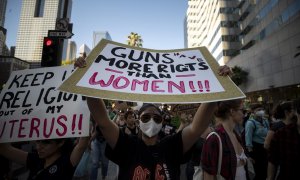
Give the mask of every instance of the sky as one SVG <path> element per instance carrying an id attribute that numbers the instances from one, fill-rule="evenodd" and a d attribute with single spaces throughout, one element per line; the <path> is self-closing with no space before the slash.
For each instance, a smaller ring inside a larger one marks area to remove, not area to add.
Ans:
<path id="1" fill-rule="evenodd" d="M 184 20 L 186 13 L 188 1 L 186 0 L 73 0 L 71 18 L 70 22 L 73 23 L 73 36 L 71 40 L 76 42 L 78 50 L 82 44 L 85 44 L 92 49 L 94 31 L 108 31 L 113 41 L 114 41 L 126 44 L 127 36 L 132 32 L 138 33 L 143 39 L 143 48 L 166 50 L 167 49 L 179 49 L 184 48 Z M 16 45 L 16 41 L 20 15 L 22 0 L 7 0 L 7 6 L 5 24 L 4 26 L 7 30 L 7 34 L 6 43 L 8 47 Z"/>

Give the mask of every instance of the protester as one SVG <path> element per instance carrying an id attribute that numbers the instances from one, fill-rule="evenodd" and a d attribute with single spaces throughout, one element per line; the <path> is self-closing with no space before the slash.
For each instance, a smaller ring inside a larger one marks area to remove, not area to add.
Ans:
<path id="1" fill-rule="evenodd" d="M 264 145 L 265 149 L 269 149 L 271 139 L 273 138 L 275 132 L 289 124 L 293 123 L 294 114 L 292 101 L 286 101 L 281 103 L 276 106 L 273 113 L 273 117 L 279 121 L 272 124 L 271 123 L 270 130 L 269 130 L 265 139 Z"/>
<path id="2" fill-rule="evenodd" d="M 297 118 L 297 123 L 291 123 L 282 128 L 276 132 L 275 132 L 274 136 L 271 141 L 269 151 L 268 162 L 268 180 L 275 180 L 275 178 L 278 180 L 295 179 L 299 179 L 300 165 L 299 167 L 300 157 L 300 103 L 300 99 L 294 101 L 292 110 L 291 111 Z M 280 166 L 280 170 L 277 179 L 276 176 L 276 169 Z"/>
<path id="3" fill-rule="evenodd" d="M 193 116 L 189 115 L 188 116 L 184 113 L 181 113 L 179 119 L 180 117 L 180 124 L 176 131 L 178 132 L 183 129 L 191 123 L 193 119 Z"/>
<path id="4" fill-rule="evenodd" d="M 166 113 L 162 115 L 163 121 L 162 129 L 161 130 L 159 134 L 159 138 L 161 138 L 161 139 L 165 137 L 176 133 L 176 128 L 177 130 L 176 126 L 172 125 L 171 122 L 171 114 L 168 114 Z"/>
<path id="5" fill-rule="evenodd" d="M 107 176 L 108 171 L 109 161 L 105 155 L 106 142 L 100 129 L 96 123 L 93 118 L 91 118 L 93 123 L 91 143 L 91 162 L 92 162 L 90 174 L 90 180 L 97 180 L 98 178 L 98 170 L 100 166 L 100 162 L 101 164 L 101 171 L 102 179 L 104 180 Z"/>
<path id="6" fill-rule="evenodd" d="M 269 129 L 269 125 L 268 120 L 264 117 L 265 113 L 264 109 L 262 105 L 258 103 L 255 103 L 250 106 L 252 113 L 252 114 L 248 120 L 247 120 L 245 128 L 245 139 L 247 150 L 250 156 L 253 160 L 253 163 L 256 175 L 254 180 L 259 180 L 266 179 L 267 175 L 267 152 L 265 148 L 264 149 L 264 144 L 267 133 Z"/>
<path id="7" fill-rule="evenodd" d="M 247 157 L 243 147 L 239 135 L 233 130 L 237 124 L 242 124 L 244 115 L 243 112 L 243 101 L 239 99 L 240 100 L 232 100 L 220 102 L 216 111 L 215 112 L 215 116 L 219 124 L 215 127 L 215 131 L 217 132 L 221 139 L 222 145 L 222 158 L 220 175 L 227 180 L 232 180 L 236 179 L 241 180 L 246 180 L 246 171 L 245 166 L 247 161 Z M 204 171 L 204 179 L 215 179 L 218 174 L 218 160 L 220 147 L 219 144 L 219 138 L 215 135 L 211 135 L 205 142 L 203 146 L 201 157 L 201 164 Z"/>
<path id="8" fill-rule="evenodd" d="M 140 127 L 142 134 L 142 138 L 127 135 L 121 131 L 116 124 L 110 121 L 107 115 L 104 103 L 102 99 L 92 98 L 87 98 L 87 103 L 92 115 L 99 126 L 108 144 L 106 153 L 109 159 L 113 161 L 119 165 L 119 179 L 179 179 L 180 175 L 180 164 L 184 162 L 188 151 L 201 135 L 208 126 L 217 103 L 207 103 L 201 104 L 196 113 L 192 123 L 181 131 L 175 134 L 158 141 L 158 134 L 161 129 L 163 120 L 161 112 L 159 108 L 152 104 L 144 104 L 139 111 Z M 226 65 L 220 68 L 219 75 L 228 75 L 231 71 Z M 80 67 L 84 67 L 86 63 L 83 58 L 79 58 L 75 65 Z"/>
<path id="9" fill-rule="evenodd" d="M 125 113 L 124 110 L 120 110 L 116 115 L 113 120 L 120 128 L 124 128 L 126 126 L 125 117 L 124 118 Z"/>
<path id="10" fill-rule="evenodd" d="M 139 132 L 139 129 L 137 125 L 136 127 L 136 118 L 134 112 L 135 111 L 130 110 L 126 112 L 124 116 L 125 122 L 126 124 L 124 128 L 121 129 L 125 132 L 123 133 L 125 133 L 129 135 L 133 135 L 138 136 Z"/>
<path id="11" fill-rule="evenodd" d="M 73 176 L 76 166 L 79 162 L 83 153 L 88 145 L 89 137 L 82 137 L 77 145 L 73 149 L 73 144 L 71 139 L 53 139 L 39 140 L 35 141 L 36 147 L 37 152 L 28 152 L 18 149 L 14 147 L 9 144 L 0 144 L 0 154 L 12 161 L 21 164 L 26 165 L 30 172 L 28 179 L 31 180 L 50 180 L 57 179 L 72 180 Z"/>

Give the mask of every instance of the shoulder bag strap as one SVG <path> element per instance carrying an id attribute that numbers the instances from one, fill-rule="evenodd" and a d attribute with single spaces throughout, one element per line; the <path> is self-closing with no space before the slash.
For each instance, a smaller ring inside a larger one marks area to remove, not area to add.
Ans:
<path id="1" fill-rule="evenodd" d="M 220 136 L 217 134 L 219 133 L 217 133 L 213 131 L 214 132 L 209 133 L 206 139 L 208 139 L 211 135 L 215 134 L 213 135 L 216 135 L 219 141 L 219 152 L 218 165 L 218 169 L 217 174 L 220 175 L 221 173 L 222 158 L 223 151 L 222 146 L 222 142 Z"/>

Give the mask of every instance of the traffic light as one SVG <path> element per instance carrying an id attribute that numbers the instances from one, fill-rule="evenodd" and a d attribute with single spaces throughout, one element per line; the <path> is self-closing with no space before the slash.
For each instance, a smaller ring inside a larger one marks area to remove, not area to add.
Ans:
<path id="1" fill-rule="evenodd" d="M 60 39 L 56 38 L 48 37 L 44 37 L 42 55 L 41 66 L 44 67 L 59 66 L 61 65 L 60 52 Z"/>

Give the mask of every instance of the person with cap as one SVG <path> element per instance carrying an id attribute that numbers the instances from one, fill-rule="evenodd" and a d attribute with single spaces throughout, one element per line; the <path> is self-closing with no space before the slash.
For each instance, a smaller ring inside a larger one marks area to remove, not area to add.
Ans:
<path id="1" fill-rule="evenodd" d="M 123 133 L 117 125 L 110 120 L 106 112 L 104 101 L 102 99 L 87 97 L 87 103 L 91 113 L 102 132 L 107 142 L 106 154 L 109 159 L 119 165 L 118 180 L 127 179 L 180 179 L 180 164 L 185 163 L 188 159 L 188 152 L 209 125 L 214 111 L 217 106 L 216 102 L 201 104 L 198 109 L 191 124 L 177 133 L 162 139 L 159 139 L 158 135 L 162 127 L 163 121 L 161 110 L 153 104 L 143 104 L 138 113 L 140 129 L 142 133 L 142 137 L 140 138 Z M 228 66 L 221 66 L 219 70 L 219 75 L 228 75 L 232 72 Z M 83 58 L 79 58 L 74 65 L 82 68 L 86 66 L 86 62 Z"/>

